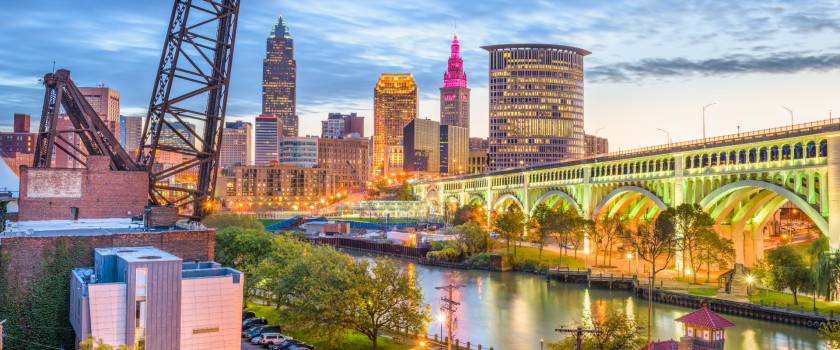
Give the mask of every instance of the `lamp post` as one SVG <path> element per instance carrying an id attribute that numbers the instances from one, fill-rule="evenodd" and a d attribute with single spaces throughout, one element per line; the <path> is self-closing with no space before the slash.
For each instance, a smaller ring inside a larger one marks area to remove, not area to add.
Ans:
<path id="1" fill-rule="evenodd" d="M 793 130 L 794 122 L 793 111 L 789 108 L 784 106 L 781 106 L 779 107 L 789 112 L 791 119 L 791 127 Z"/>
<path id="2" fill-rule="evenodd" d="M 544 338 L 541 338 L 540 340 L 540 344 L 541 346 L 540 345 L 541 350 L 543 350 L 544 344 Z"/>
<path id="3" fill-rule="evenodd" d="M 753 278 L 752 276 L 748 276 L 747 279 L 747 291 L 750 304 L 752 303 L 751 300 L 751 289 L 753 282 Z"/>
<path id="4" fill-rule="evenodd" d="M 664 132 L 666 134 L 667 142 L 670 146 L 671 141 L 670 134 L 669 132 L 663 129 L 660 128 L 656 130 L 658 130 Z"/>
<path id="5" fill-rule="evenodd" d="M 714 102 L 703 106 L 702 109 L 702 120 L 703 124 L 702 128 L 703 132 L 703 140 L 705 144 L 706 135 L 705 137 L 705 115 L 706 109 L 718 103 L 716 102 Z"/>
<path id="6" fill-rule="evenodd" d="M 626 258 L 627 256 L 628 268 L 628 274 L 631 274 L 631 259 L 633 255 L 632 253 L 627 253 Z"/>

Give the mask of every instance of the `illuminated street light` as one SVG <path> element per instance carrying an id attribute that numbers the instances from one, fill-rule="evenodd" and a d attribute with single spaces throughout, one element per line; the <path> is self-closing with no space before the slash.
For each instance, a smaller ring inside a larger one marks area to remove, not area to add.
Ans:
<path id="1" fill-rule="evenodd" d="M 717 102 L 713 102 L 702 107 L 703 123 L 703 139 L 705 144 L 706 135 L 705 134 L 705 115 L 706 109 L 712 106 L 717 104 Z"/>
<path id="2" fill-rule="evenodd" d="M 752 276 L 748 276 L 747 279 L 747 291 L 750 304 L 751 302 L 751 288 L 754 280 Z"/>

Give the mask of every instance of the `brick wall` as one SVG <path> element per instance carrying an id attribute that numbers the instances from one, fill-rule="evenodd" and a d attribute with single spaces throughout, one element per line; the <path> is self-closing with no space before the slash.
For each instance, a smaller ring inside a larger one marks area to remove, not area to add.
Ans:
<path id="1" fill-rule="evenodd" d="M 0 254 L 6 259 L 0 260 L 8 264 L 5 268 L 7 275 L 0 278 L 8 278 L 10 283 L 18 284 L 22 291 L 26 291 L 33 278 L 39 275 L 43 267 L 44 257 L 50 254 L 54 251 L 56 243 L 59 239 L 67 239 L 71 247 L 79 245 L 84 247 L 85 253 L 79 261 L 74 262 L 74 267 L 84 267 L 93 266 L 94 248 L 106 247 L 139 246 L 154 246 L 181 258 L 185 261 L 199 260 L 206 261 L 214 259 L 214 230 L 200 230 L 198 231 L 169 231 L 99 235 L 4 237 L 0 240 Z"/>
<path id="2" fill-rule="evenodd" d="M 109 171 L 110 158 L 102 156 L 91 156 L 87 159 L 88 167 L 84 169 L 38 168 L 20 167 L 20 183 L 19 220 L 41 220 L 72 219 L 71 212 L 72 207 L 78 208 L 79 218 L 97 219 L 102 218 L 122 218 L 129 217 L 129 211 L 134 215 L 142 214 L 144 207 L 148 202 L 148 176 L 146 172 Z"/>

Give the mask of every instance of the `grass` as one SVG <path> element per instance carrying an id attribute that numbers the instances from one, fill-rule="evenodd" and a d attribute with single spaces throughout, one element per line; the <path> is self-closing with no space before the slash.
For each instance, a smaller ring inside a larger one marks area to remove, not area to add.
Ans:
<path id="1" fill-rule="evenodd" d="M 516 256 L 529 258 L 538 259 L 539 255 L 539 249 L 535 247 L 523 246 L 516 248 Z M 582 257 L 575 258 L 574 256 L 568 256 L 562 255 L 562 265 L 572 268 L 585 268 L 585 264 Z M 559 253 L 543 249 L 542 256 L 542 260 L 552 265 L 557 265 L 561 263 L 561 254 Z M 496 250 L 493 252 L 505 252 L 507 251 L 503 244 L 502 248 Z M 513 255 L 513 245 L 510 250 Z"/>
<path id="2" fill-rule="evenodd" d="M 716 296 L 717 294 L 718 289 L 716 288 L 688 288 L 687 291 L 690 294 L 698 295 L 703 296 Z"/>
<path id="3" fill-rule="evenodd" d="M 813 310 L 813 298 L 804 295 L 798 294 L 797 299 L 800 305 L 794 305 L 792 294 L 763 289 L 759 289 L 752 297 L 752 302 L 757 304 L 761 301 L 766 305 L 771 305 L 774 301 L 778 307 L 784 308 L 789 303 L 792 309 L 797 309 L 803 305 L 806 311 Z M 828 313 L 833 310 L 835 314 L 840 313 L 840 304 L 829 302 L 825 302 L 818 299 L 816 305 L 820 312 Z"/>
<path id="4" fill-rule="evenodd" d="M 337 218 L 330 218 L 330 220 L 343 220 L 365 222 L 380 223 L 385 223 L 385 218 L 367 217 L 339 217 Z M 389 220 L 389 223 L 404 223 L 417 222 L 417 219 L 399 219 L 393 218 Z"/>
<path id="5" fill-rule="evenodd" d="M 256 219 L 265 227 L 281 222 L 281 220 L 269 219 Z"/>
<path id="6" fill-rule="evenodd" d="M 344 335 L 341 343 L 337 346 L 329 343 L 325 338 L 317 337 L 308 337 L 302 340 L 310 344 L 315 345 L 317 349 L 331 350 L 332 349 L 359 350 L 370 349 L 373 343 L 363 334 L 353 331 L 347 331 Z M 284 325 L 285 321 L 280 316 L 273 306 L 267 306 L 248 301 L 246 304 L 246 310 L 252 311 L 259 317 L 264 317 L 272 324 Z M 412 346 L 407 344 L 397 344 L 390 338 L 380 336 L 378 340 L 378 345 L 379 349 L 388 350 L 405 350 L 412 349 Z M 296 339 L 299 339 L 299 332 L 290 329 L 286 334 Z"/>

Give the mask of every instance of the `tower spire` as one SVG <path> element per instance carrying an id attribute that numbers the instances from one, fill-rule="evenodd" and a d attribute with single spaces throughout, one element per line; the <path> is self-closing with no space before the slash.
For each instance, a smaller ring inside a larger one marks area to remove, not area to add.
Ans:
<path id="1" fill-rule="evenodd" d="M 467 79 L 463 69 L 463 61 L 459 52 L 460 47 L 457 36 L 457 30 L 455 30 L 451 46 L 451 53 L 448 62 L 448 69 L 444 76 L 444 87 L 452 87 L 454 86 L 467 87 Z"/>

